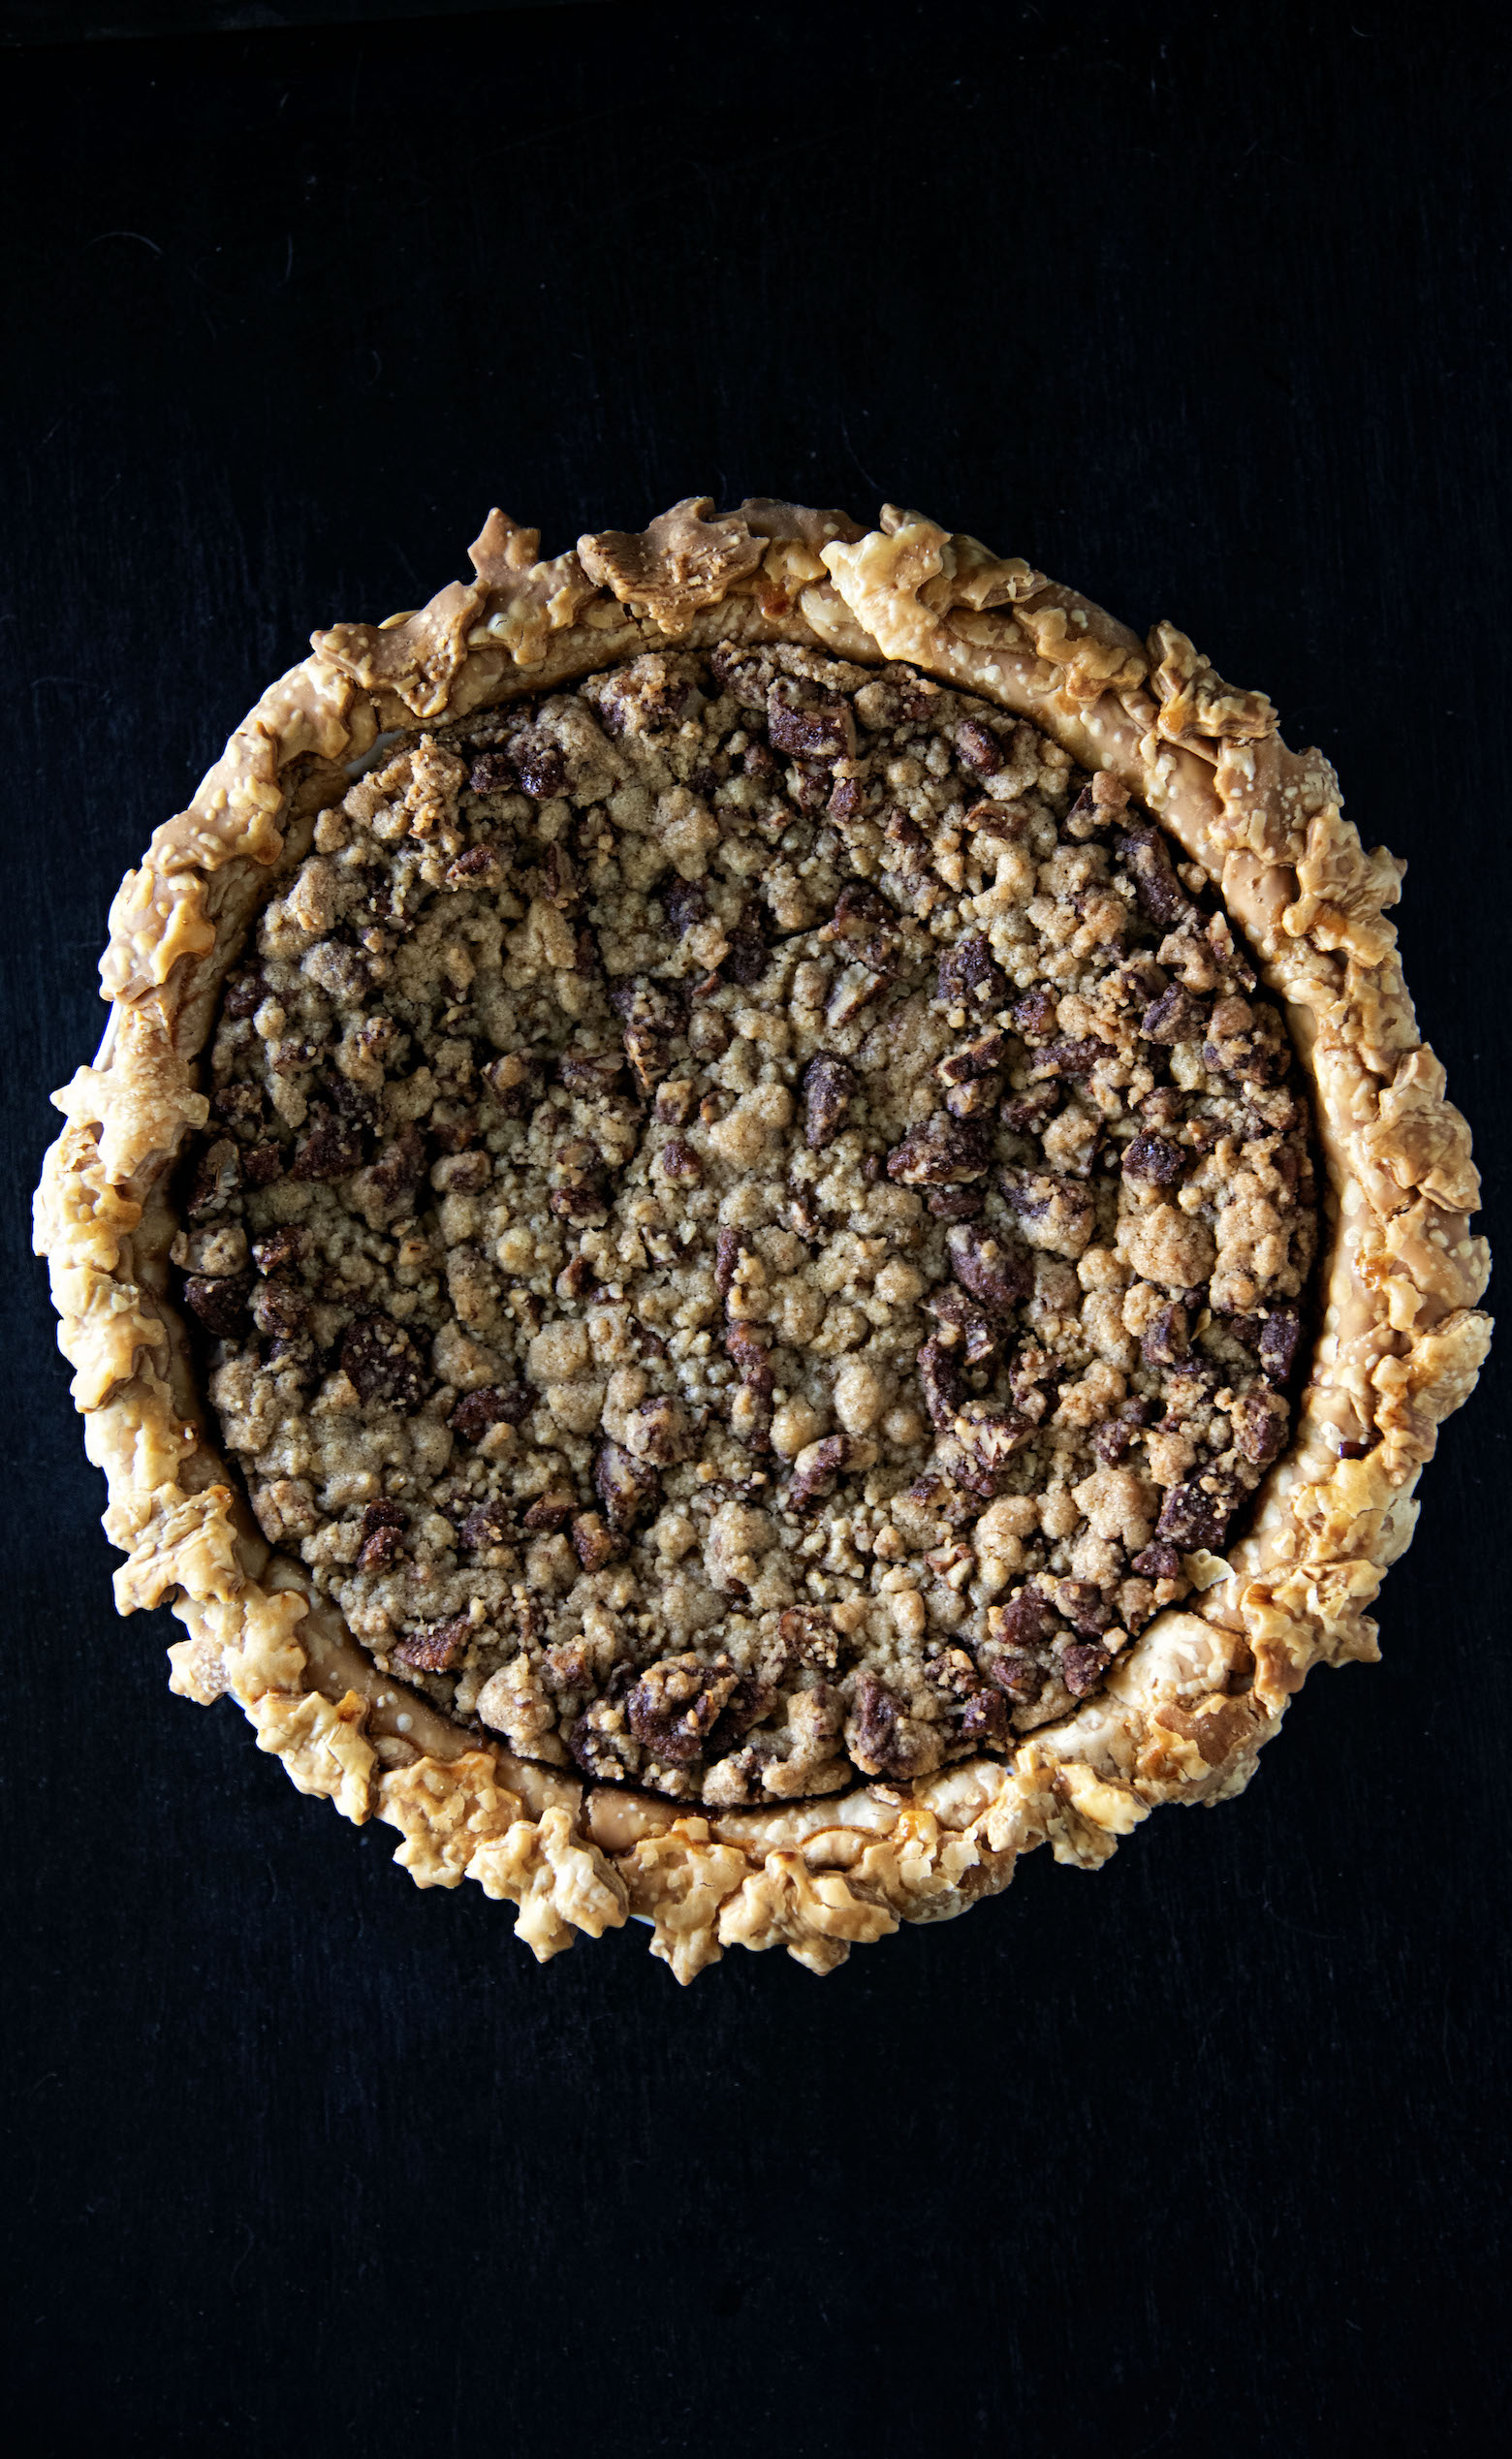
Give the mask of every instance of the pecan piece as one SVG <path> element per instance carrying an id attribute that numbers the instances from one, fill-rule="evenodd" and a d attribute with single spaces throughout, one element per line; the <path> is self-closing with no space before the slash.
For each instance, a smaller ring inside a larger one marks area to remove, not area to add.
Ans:
<path id="1" fill-rule="evenodd" d="M 889 843 L 902 859 L 899 867 L 916 880 L 928 862 L 929 841 L 920 828 L 900 811 L 891 810 L 885 818 L 885 833 Z"/>
<path id="2" fill-rule="evenodd" d="M 234 1129 L 256 1130 L 264 1117 L 264 1095 L 260 1086 L 244 1083 L 231 1083 L 219 1088 L 211 1095 L 210 1108 L 217 1119 Z"/>
<path id="3" fill-rule="evenodd" d="M 810 1150 L 823 1150 L 840 1129 L 858 1088 L 856 1073 L 843 1059 L 821 1053 L 808 1062 L 802 1081 L 805 1119 L 805 1139 Z"/>
<path id="4" fill-rule="evenodd" d="M 388 1207 L 401 1211 L 425 1177 L 426 1157 L 425 1137 L 415 1121 L 406 1121 L 396 1136 L 384 1145 L 366 1173 L 367 1182 Z"/>
<path id="5" fill-rule="evenodd" d="M 493 791 L 513 789 L 515 781 L 513 766 L 506 753 L 494 750 L 482 752 L 474 759 L 469 775 L 470 790 L 477 795 L 486 795 Z"/>
<path id="6" fill-rule="evenodd" d="M 627 1449 L 610 1440 L 601 1446 L 594 1465 L 594 1485 L 611 1530 L 617 1535 L 627 1532 L 659 1493 L 659 1479 L 654 1466 L 637 1460 Z"/>
<path id="7" fill-rule="evenodd" d="M 484 1064 L 480 1071 L 483 1080 L 504 1117 L 520 1118 L 538 1096 L 540 1064 L 539 1056 L 531 1052 L 512 1052 L 503 1054 Z"/>
<path id="8" fill-rule="evenodd" d="M 743 1380 L 760 1379 L 765 1376 L 767 1390 L 772 1388 L 773 1379 L 768 1358 L 772 1336 L 766 1328 L 740 1318 L 728 1323 L 723 1337 L 726 1352 L 738 1366 Z"/>
<path id="9" fill-rule="evenodd" d="M 557 1063 L 557 1079 L 568 1091 L 587 1097 L 602 1097 L 617 1087 L 622 1077 L 625 1063 L 623 1051 L 609 1050 L 600 1052 L 571 1051 L 563 1053 Z"/>
<path id="10" fill-rule="evenodd" d="M 318 1360 L 313 1341 L 307 1338 L 279 1336 L 270 1341 L 267 1350 L 265 1363 L 282 1373 L 291 1373 L 298 1382 L 308 1383 L 313 1381 L 318 1369 Z"/>
<path id="11" fill-rule="evenodd" d="M 522 1528 L 528 1531 L 545 1529 L 554 1532 L 559 1530 L 578 1509 L 578 1497 L 572 1490 L 558 1487 L 548 1489 L 527 1507 L 522 1519 Z"/>
<path id="12" fill-rule="evenodd" d="M 666 1180 L 675 1184 L 689 1185 L 700 1182 L 703 1176 L 703 1165 L 696 1151 L 684 1139 L 673 1136 L 666 1139 L 660 1149 L 658 1159 L 660 1169 Z"/>
<path id="13" fill-rule="evenodd" d="M 1031 1706 L 1040 1696 L 1046 1677 L 1045 1669 L 1032 1655 L 1014 1650 L 1008 1650 L 994 1659 L 990 1668 L 991 1679 L 1014 1705 Z"/>
<path id="14" fill-rule="evenodd" d="M 1259 1356 L 1262 1371 L 1272 1383 L 1285 1383 L 1294 1371 L 1301 1335 L 1300 1317 L 1295 1307 L 1283 1306 L 1270 1309 L 1263 1320 L 1259 1340 Z"/>
<path id="15" fill-rule="evenodd" d="M 258 1281 L 252 1299 L 252 1317 L 259 1332 L 278 1340 L 294 1340 L 306 1329 L 310 1312 L 310 1302 L 295 1282 L 280 1275 Z"/>
<path id="16" fill-rule="evenodd" d="M 728 980 L 740 987 L 749 987 L 763 978 L 770 965 L 771 958 L 762 927 L 760 908 L 749 904 L 736 928 L 730 934 L 726 955 L 721 961 L 719 970 Z"/>
<path id="17" fill-rule="evenodd" d="M 768 704 L 768 686 L 758 657 L 740 649 L 733 643 L 721 642 L 709 652 L 709 663 L 717 680 L 740 707 L 753 710 L 765 710 Z"/>
<path id="18" fill-rule="evenodd" d="M 324 1102 L 311 1104 L 311 1124 L 307 1133 L 298 1142 L 289 1176 L 297 1180 L 328 1182 L 347 1177 L 362 1165 L 365 1144 L 365 1127 L 360 1119 L 344 1119 Z"/>
<path id="19" fill-rule="evenodd" d="M 920 1302 L 922 1310 L 943 1325 L 951 1325 L 960 1340 L 942 1343 L 968 1366 L 978 1365 L 993 1355 L 1001 1337 L 1001 1326 L 977 1309 L 963 1289 L 944 1285 Z"/>
<path id="20" fill-rule="evenodd" d="M 211 1144 L 201 1155 L 185 1210 L 192 1220 L 201 1221 L 219 1216 L 235 1199 L 241 1183 L 244 1164 L 236 1143 L 224 1137 Z"/>
<path id="21" fill-rule="evenodd" d="M 560 796 L 567 790 L 568 780 L 566 765 L 561 749 L 549 740 L 527 731 L 517 739 L 510 748 L 520 790 L 533 800 L 550 800 Z"/>
<path id="22" fill-rule="evenodd" d="M 223 994 L 223 1010 L 228 1018 L 240 1019 L 252 1016 L 267 994 L 267 987 L 260 965 L 255 965 L 228 976 Z"/>
<path id="23" fill-rule="evenodd" d="M 1179 1365 L 1189 1357 L 1188 1320 L 1185 1307 L 1178 1301 L 1159 1308 L 1151 1318 L 1141 1338 L 1141 1356 L 1146 1367 L 1156 1368 Z"/>
<path id="24" fill-rule="evenodd" d="M 250 1270 L 216 1277 L 201 1275 L 188 1276 L 183 1284 L 184 1301 L 207 1333 L 220 1338 L 234 1337 L 243 1326 L 254 1279 Z"/>
<path id="25" fill-rule="evenodd" d="M 595 1283 L 597 1277 L 591 1263 L 580 1250 L 570 1256 L 557 1276 L 553 1286 L 557 1295 L 565 1300 L 580 1301 Z"/>
<path id="26" fill-rule="evenodd" d="M 1236 1481 L 1221 1472 L 1208 1471 L 1205 1482 L 1196 1476 L 1170 1488 L 1164 1497 L 1156 1530 L 1157 1537 L 1171 1541 L 1181 1553 L 1220 1547 L 1229 1519 L 1240 1497 Z"/>
<path id="27" fill-rule="evenodd" d="M 1236 1416 L 1236 1442 L 1242 1457 L 1256 1466 L 1266 1466 L 1277 1457 L 1285 1440 L 1289 1414 L 1286 1404 L 1276 1393 L 1266 1392 L 1246 1396 L 1240 1402 Z"/>
<path id="28" fill-rule="evenodd" d="M 622 1540 L 611 1530 L 600 1512 L 588 1512 L 573 1518 L 571 1532 L 573 1546 L 584 1570 L 591 1574 L 603 1568 L 622 1552 Z"/>
<path id="29" fill-rule="evenodd" d="M 1000 738 L 992 725 L 982 718 L 969 716 L 960 720 L 955 733 L 957 753 L 961 765 L 979 777 L 991 777 L 999 773 L 1008 764 L 1008 754 Z"/>
<path id="30" fill-rule="evenodd" d="M 937 1334 L 931 1336 L 918 1351 L 916 1361 L 929 1416 L 937 1432 L 942 1433 L 951 1426 L 965 1401 L 966 1389 L 961 1370 L 963 1351 L 961 1347 L 949 1347 Z"/>
<path id="31" fill-rule="evenodd" d="M 645 978 L 614 988 L 609 994 L 609 1005 L 621 1018 L 624 1048 L 641 1097 L 648 1098 L 669 1064 L 667 1045 L 683 1020 L 677 1002 L 660 987 Z"/>
<path id="32" fill-rule="evenodd" d="M 626 670 L 604 679 L 600 704 L 600 720 L 610 736 L 660 734 L 679 724 L 695 689 L 691 672 L 664 652 L 651 651 L 634 660 Z"/>
<path id="33" fill-rule="evenodd" d="M 403 1551 L 403 1534 L 407 1525 L 407 1514 L 399 1505 L 387 1501 L 379 1501 L 365 1506 L 361 1525 L 362 1541 L 355 1567 L 360 1572 L 383 1570 L 391 1566 Z"/>
<path id="34" fill-rule="evenodd" d="M 773 1687 L 752 1676 L 741 1676 L 736 1680 L 709 1738 L 708 1749 L 711 1756 L 720 1755 L 741 1740 L 750 1729 L 768 1716 L 776 1705 L 780 1694 Z M 836 1694 L 821 1684 L 815 1688 L 828 1713 L 829 1730 L 837 1732 L 841 1721 Z"/>
<path id="35" fill-rule="evenodd" d="M 905 1778 L 916 1772 L 922 1755 L 914 1725 L 895 1693 L 868 1672 L 858 1676 L 852 1710 L 845 1726 L 845 1740 L 853 1760 L 868 1775 Z"/>
<path id="36" fill-rule="evenodd" d="M 287 1266 L 303 1260 L 310 1250 L 310 1233 L 302 1226 L 285 1225 L 252 1242 L 252 1253 L 259 1270 L 266 1275 L 274 1273 Z"/>
<path id="37" fill-rule="evenodd" d="M 1188 1156 L 1181 1147 L 1151 1131 L 1146 1130 L 1136 1135 L 1122 1152 L 1121 1167 L 1124 1177 L 1139 1183 L 1164 1188 L 1178 1184 L 1184 1175 Z"/>
<path id="38" fill-rule="evenodd" d="M 469 1615 L 464 1612 L 421 1627 L 398 1643 L 393 1651 L 394 1658 L 416 1671 L 433 1673 L 451 1671 L 464 1652 L 473 1633 Z"/>
<path id="39" fill-rule="evenodd" d="M 1189 991 L 1180 983 L 1173 983 L 1159 994 L 1146 1010 L 1139 1029 L 1144 1038 L 1164 1044 L 1172 1044 L 1197 1038 L 1206 1031 L 1206 1011 Z"/>
<path id="40" fill-rule="evenodd" d="M 447 1194 L 473 1194 L 482 1192 L 492 1181 L 492 1161 L 488 1152 L 464 1150 L 448 1153 L 432 1172 L 432 1183 L 437 1192 Z"/>
<path id="41" fill-rule="evenodd" d="M 953 1086 L 992 1074 L 1003 1066 L 1008 1055 L 1008 1038 L 1001 1030 L 992 1029 L 960 1046 L 936 1063 L 935 1073 L 943 1083 Z"/>
<path id="42" fill-rule="evenodd" d="M 887 1175 L 905 1183 L 936 1185 L 954 1183 L 982 1176 L 992 1158 L 989 1130 L 978 1120 L 960 1121 L 938 1112 L 927 1123 L 913 1127 L 886 1156 Z"/>
<path id="43" fill-rule="evenodd" d="M 1060 1653 L 1059 1667 L 1062 1679 L 1073 1697 L 1085 1697 L 1095 1689 L 1112 1660 L 1110 1653 L 1094 1642 L 1077 1641 L 1067 1644 Z"/>
<path id="44" fill-rule="evenodd" d="M 959 1283 L 990 1312 L 1004 1315 L 1030 1294 L 1034 1284 L 1033 1263 L 1027 1253 L 1004 1246 L 996 1237 L 963 1226 L 948 1232 L 947 1244 L 952 1272 Z"/>
<path id="45" fill-rule="evenodd" d="M 1041 1592 L 1034 1587 L 1024 1587 L 1005 1603 L 989 1609 L 989 1629 L 992 1637 L 1010 1649 L 1029 1650 L 1044 1642 L 1055 1626 L 1051 1612 Z"/>
<path id="46" fill-rule="evenodd" d="M 823 940 L 842 939 L 868 951 L 874 963 L 880 960 L 896 927 L 896 916 L 875 889 L 863 882 L 849 881 L 842 887 L 830 921 L 819 933 Z"/>
<path id="47" fill-rule="evenodd" d="M 509 1386 L 486 1385 L 463 1394 L 451 1412 L 448 1424 L 464 1441 L 477 1444 L 492 1426 L 502 1423 L 518 1427 L 530 1414 L 537 1396 L 528 1384 Z"/>
<path id="48" fill-rule="evenodd" d="M 993 959 L 988 939 L 978 934 L 964 937 L 941 958 L 938 979 L 938 997 L 946 1005 L 993 1010 L 1004 1004 L 1008 987 L 1006 978 Z"/>
<path id="49" fill-rule="evenodd" d="M 945 1097 L 945 1108 L 954 1119 L 962 1119 L 994 1115 L 997 1111 L 1001 1090 L 1001 1080 L 993 1075 L 975 1079 L 948 1088 Z"/>
<path id="50" fill-rule="evenodd" d="M 1181 1580 L 1184 1576 L 1178 1547 L 1169 1542 L 1152 1542 L 1132 1559 L 1132 1569 L 1139 1577 L 1153 1582 Z"/>
<path id="51" fill-rule="evenodd" d="M 999 1691 L 984 1688 L 973 1692 L 965 1701 L 959 1726 L 960 1738 L 985 1748 L 1001 1747 L 1008 1739 L 1008 1718 L 1006 1703 Z"/>
<path id="52" fill-rule="evenodd" d="M 956 1431 L 979 1477 L 978 1490 L 990 1494 L 995 1490 L 995 1477 L 1017 1451 L 1021 1450 L 1034 1432 L 1031 1423 L 1015 1409 L 993 1403 L 971 1401 L 964 1403 L 955 1422 Z M 965 1476 L 963 1466 L 956 1473 Z"/>
<path id="53" fill-rule="evenodd" d="M 432 1384 L 433 1376 L 408 1333 L 385 1314 L 377 1311 L 355 1318 L 343 1335 L 340 1347 L 340 1365 L 363 1403 L 376 1401 L 408 1415 L 419 1408 Z"/>
<path id="54" fill-rule="evenodd" d="M 1114 1611 L 1099 1586 L 1095 1582 L 1067 1578 L 1056 1584 L 1055 1601 L 1059 1611 L 1081 1638 L 1098 1639 L 1115 1619 Z"/>
<path id="55" fill-rule="evenodd" d="M 779 1634 L 786 1657 L 829 1673 L 836 1671 L 840 1660 L 841 1637 L 824 1612 L 812 1607 L 795 1606 L 784 1609 L 779 1620 Z"/>
<path id="56" fill-rule="evenodd" d="M 445 875 L 447 885 L 453 888 L 495 886 L 504 871 L 499 846 L 485 840 L 468 847 L 450 864 Z"/>
<path id="57" fill-rule="evenodd" d="M 984 1496 L 932 1468 L 926 1471 L 907 1491 L 906 1498 L 943 1517 L 952 1529 L 962 1529 L 980 1516 Z"/>
<path id="58" fill-rule="evenodd" d="M 980 1186 L 964 1185 L 932 1188 L 926 1198 L 927 1207 L 932 1217 L 953 1221 L 978 1217 L 984 1209 L 984 1197 Z"/>
<path id="59" fill-rule="evenodd" d="M 714 1283 L 716 1294 L 722 1298 L 727 1297 L 737 1275 L 741 1248 L 739 1235 L 734 1229 L 722 1228 L 717 1231 L 715 1245 Z"/>
<path id="60" fill-rule="evenodd" d="M 1264 1086 L 1284 1073 L 1289 1062 L 1277 1022 L 1272 1013 L 1256 1014 L 1245 999 L 1234 994 L 1217 999 L 1210 1019 L 1210 1037 L 1203 1046 L 1203 1059 L 1207 1068 L 1254 1085 Z"/>
<path id="61" fill-rule="evenodd" d="M 1083 1080 L 1092 1073 L 1099 1059 L 1110 1055 L 1110 1046 L 1094 1036 L 1079 1039 L 1059 1038 L 1050 1041 L 1035 1056 L 1032 1073 L 1036 1078 L 1050 1076 L 1064 1079 Z"/>
<path id="62" fill-rule="evenodd" d="M 794 1514 L 805 1511 L 833 1490 L 838 1475 L 852 1456 L 853 1446 L 849 1438 L 841 1434 L 832 1434 L 806 1446 L 797 1457 L 783 1498 L 786 1509 Z"/>
<path id="63" fill-rule="evenodd" d="M 688 880 L 676 875 L 663 883 L 655 893 L 660 897 L 669 926 L 679 939 L 694 926 L 708 917 L 709 905 L 703 882 Z"/>
<path id="64" fill-rule="evenodd" d="M 459 1541 L 463 1548 L 474 1552 L 491 1549 L 505 1545 L 510 1535 L 510 1519 L 507 1504 L 500 1498 L 492 1498 L 473 1508 L 462 1521 L 458 1530 Z"/>
<path id="65" fill-rule="evenodd" d="M 1037 986 L 1020 998 L 1012 1009 L 1013 1023 L 1020 1035 L 1028 1040 L 1043 1039 L 1054 1034 L 1057 1019 L 1057 1003 L 1055 994 L 1046 987 Z"/>
<path id="66" fill-rule="evenodd" d="M 1009 1385 L 1015 1404 L 1033 1424 L 1041 1423 L 1047 1412 L 1059 1371 L 1056 1361 L 1050 1353 L 1030 1343 L 1012 1354 L 1009 1364 Z"/>
<path id="67" fill-rule="evenodd" d="M 1169 932 L 1196 909 L 1176 877 L 1167 846 L 1159 829 L 1150 822 L 1126 821 L 1115 840 L 1115 854 L 1131 875 L 1141 910 L 1151 924 Z"/>
<path id="68" fill-rule="evenodd" d="M 768 737 L 774 751 L 827 767 L 854 756 L 856 744 L 854 715 L 848 701 L 803 686 L 796 678 L 783 677 L 771 683 L 767 700 Z"/>
<path id="69" fill-rule="evenodd" d="M 625 1699 L 626 1714 L 633 1736 L 658 1758 L 677 1765 L 689 1764 L 703 1753 L 706 1738 L 737 1687 L 737 1678 L 725 1658 L 711 1668 L 691 1652 L 648 1665 Z"/>
<path id="70" fill-rule="evenodd" d="M 606 1217 L 609 1207 L 605 1182 L 601 1172 L 591 1168 L 584 1171 L 572 1171 L 548 1192 L 548 1207 L 552 1214 L 576 1228 L 599 1223 Z"/>

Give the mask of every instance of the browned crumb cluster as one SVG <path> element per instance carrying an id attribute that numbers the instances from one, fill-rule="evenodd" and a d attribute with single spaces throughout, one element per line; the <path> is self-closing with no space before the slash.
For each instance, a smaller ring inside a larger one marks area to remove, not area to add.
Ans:
<path id="1" fill-rule="evenodd" d="M 213 1054 L 212 1125 L 193 1152 L 178 1260 L 187 1303 L 214 1346 L 210 1392 L 268 1536 L 298 1551 L 381 1665 L 527 1755 L 717 1805 L 825 1793 L 866 1775 L 911 1778 L 1046 1722 L 1087 1694 L 1158 1606 L 1184 1595 L 1288 1434 L 1287 1389 L 1317 1226 L 1307 1121 L 1282 1024 L 1195 873 L 1107 776 L 1087 779 L 1035 729 L 899 667 L 870 671 L 781 646 L 648 655 L 562 694 L 392 742 L 318 828 L 228 986 Z"/>

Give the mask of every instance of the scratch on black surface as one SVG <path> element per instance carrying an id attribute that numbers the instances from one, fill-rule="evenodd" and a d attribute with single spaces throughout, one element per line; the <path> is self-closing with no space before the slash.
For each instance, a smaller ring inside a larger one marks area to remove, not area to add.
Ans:
<path id="1" fill-rule="evenodd" d="M 165 251 L 146 235 L 139 232 L 122 229 L 99 233 L 87 242 L 87 246 L 94 246 L 112 238 L 121 238 L 135 241 L 149 249 L 155 256 L 162 257 Z"/>

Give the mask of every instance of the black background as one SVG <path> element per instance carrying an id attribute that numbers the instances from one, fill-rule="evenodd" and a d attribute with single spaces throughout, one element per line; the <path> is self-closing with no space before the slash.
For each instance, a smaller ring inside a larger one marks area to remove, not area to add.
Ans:
<path id="1" fill-rule="evenodd" d="M 230 1707 L 202 1715 L 165 1691 L 166 1617 L 112 1620 L 99 1479 L 85 1464 L 22 1214 L 62 1083 L 99 1035 L 92 973 L 114 883 L 314 624 L 414 605 L 454 573 L 491 502 L 543 525 L 546 552 L 694 490 L 919 506 L 1076 583 L 1140 627 L 1165 614 L 1337 761 L 1363 834 L 1411 858 L 1402 933 L 1422 1021 L 1477 1129 L 1492 1228 L 1506 1181 L 1508 107 L 1512 51 L 1485 19 L 1408 8 L 980 7 L 575 8 L 13 50 L 3 157 L 6 720 L 6 1549 L 7 2410 L 34 2449 L 430 2451 L 1182 2453 L 1468 2449 L 1506 2412 L 1506 1410 L 1494 1371 L 1428 1473 L 1425 1528 L 1384 1598 L 1384 1665 L 1313 1677 L 1250 1793 L 1213 1817 L 1161 1813 L 1092 1882 L 1035 1855 L 1004 1901 L 858 1955 L 822 1985 L 782 1957 L 732 1957 L 682 1995 L 632 1929 L 537 1970 L 477 1890 L 422 1895 L 389 1866 L 394 1838 L 298 1797 Z"/>

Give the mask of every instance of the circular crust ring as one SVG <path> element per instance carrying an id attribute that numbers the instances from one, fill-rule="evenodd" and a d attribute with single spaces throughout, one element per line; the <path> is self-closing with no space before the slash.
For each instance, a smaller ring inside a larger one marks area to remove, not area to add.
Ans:
<path id="1" fill-rule="evenodd" d="M 783 1947 L 816 1972 L 906 1922 L 948 1918 L 1007 1884 L 1019 1855 L 1047 1841 L 1057 1859 L 1093 1868 L 1160 1802 L 1213 1803 L 1241 1790 L 1310 1667 L 1379 1655 L 1368 1606 L 1413 1531 L 1415 1486 L 1442 1420 L 1469 1395 L 1489 1343 L 1487 1245 L 1468 1229 L 1479 1199 L 1468 1131 L 1417 1027 L 1388 920 L 1403 867 L 1341 818 L 1338 780 L 1321 753 L 1286 749 L 1265 696 L 1231 689 L 1175 627 L 1157 623 L 1147 642 L 1031 567 L 890 506 L 869 533 L 842 515 L 759 499 L 715 519 L 710 498 L 687 498 L 639 533 L 605 532 L 543 562 L 538 535 L 494 511 L 470 554 L 476 577 L 383 626 L 336 625 L 252 709 L 184 812 L 160 829 L 114 901 L 102 975 L 111 1017 L 99 1056 L 53 1098 L 68 1123 L 47 1155 L 35 1210 L 90 1459 L 106 1472 L 118 1610 L 170 1603 L 189 1635 L 170 1649 L 172 1688 L 203 1703 L 231 1694 L 300 1789 L 401 1831 L 397 1859 L 423 1887 L 472 1879 L 519 1907 L 517 1933 L 541 1959 L 635 1916 L 652 1925 L 652 1950 L 684 1982 L 730 1946 Z M 982 1756 L 925 1779 L 776 1809 L 697 1813 L 631 1789 L 588 1787 L 478 1741 L 381 1676 L 295 1560 L 271 1552 L 222 1458 L 169 1286 L 172 1166 L 182 1139 L 208 1117 L 196 1078 L 224 976 L 259 908 L 307 849 L 315 816 L 382 734 L 568 684 L 671 640 L 700 648 L 724 639 L 796 642 L 862 664 L 902 661 L 1032 721 L 1087 767 L 1112 772 L 1214 881 L 1285 1014 L 1311 1088 L 1328 1185 L 1322 1319 L 1287 1451 L 1267 1476 L 1247 1533 L 1190 1607 L 1165 1609 L 1118 1660 L 1101 1693 L 1000 1760 Z"/>

